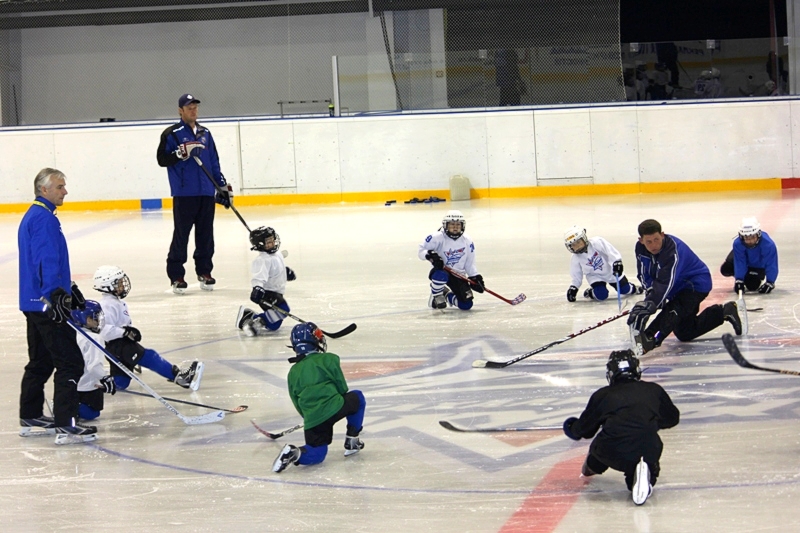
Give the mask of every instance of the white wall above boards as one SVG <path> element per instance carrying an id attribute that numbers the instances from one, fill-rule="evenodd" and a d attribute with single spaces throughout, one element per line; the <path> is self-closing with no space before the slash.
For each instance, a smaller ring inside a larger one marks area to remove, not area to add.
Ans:
<path id="1" fill-rule="evenodd" d="M 263 189 L 254 193 L 266 193 L 265 189 L 294 189 L 296 185 L 295 164 L 294 127 L 292 121 L 264 121 L 266 122 L 240 123 L 240 144 L 242 167 L 242 186 L 244 190 Z M 282 190 L 277 192 L 285 193 L 290 191 Z"/>
<path id="2" fill-rule="evenodd" d="M 486 123 L 487 156 L 488 164 L 488 184 L 488 188 L 531 187 L 536 185 L 536 156 L 535 151 L 533 111 L 520 111 L 491 114 L 487 114 L 485 119 Z M 477 185 L 472 182 L 472 187 L 483 187 L 487 185 Z M 467 176 L 471 181 L 473 177 Z"/>
<path id="3" fill-rule="evenodd" d="M 33 181 L 40 169 L 47 167 L 57 167 L 55 156 L 52 132 L 15 132 L 10 131 L 0 133 L 0 179 L 4 185 L 2 203 L 30 203 L 34 198 L 34 192 Z"/>
<path id="4" fill-rule="evenodd" d="M 341 193 L 341 186 L 338 131 L 336 119 L 325 118 L 318 120 L 308 120 L 298 121 L 294 126 L 297 192 L 301 194 L 308 193 Z"/>
<path id="5" fill-rule="evenodd" d="M 590 109 L 591 123 L 592 171 L 595 184 L 606 184 L 639 183 L 638 117 L 638 107 L 630 107 L 602 108 L 598 107 Z"/>
<path id="6" fill-rule="evenodd" d="M 593 184 L 592 164 L 591 125 L 589 110 L 566 109 L 535 111 L 534 121 L 537 173 L 537 181 L 539 185 L 576 184 Z"/>

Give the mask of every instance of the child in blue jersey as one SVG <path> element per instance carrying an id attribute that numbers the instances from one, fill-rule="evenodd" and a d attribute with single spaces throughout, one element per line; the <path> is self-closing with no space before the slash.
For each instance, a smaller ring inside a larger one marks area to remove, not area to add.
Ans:
<path id="1" fill-rule="evenodd" d="M 727 321 L 731 323 L 737 336 L 742 334 L 742 326 L 736 305 L 734 301 L 709 306 L 698 315 L 700 304 L 708 295 L 712 287 L 712 281 L 709 269 L 689 247 L 677 237 L 663 233 L 659 222 L 649 218 L 638 226 L 639 239 L 635 247 L 638 276 L 646 291 L 646 299 L 635 304 L 629 315 L 628 323 L 641 343 L 642 352 L 646 352 L 659 346 L 671 332 L 681 341 L 690 341 L 714 329 Z M 647 325 L 648 319 L 660 309 L 660 313 Z"/>
<path id="2" fill-rule="evenodd" d="M 723 276 L 734 277 L 734 292 L 741 293 L 748 291 L 757 291 L 762 294 L 769 294 L 774 288 L 778 273 L 778 255 L 776 245 L 767 233 L 762 230 L 759 221 L 754 217 L 743 218 L 737 237 L 733 242 L 732 249 L 721 267 L 720 271 Z"/>
<path id="3" fill-rule="evenodd" d="M 305 445 L 300 447 L 288 443 L 273 463 L 273 472 L 283 472 L 290 464 L 309 465 L 321 463 L 327 455 L 328 446 L 333 442 L 333 426 L 343 418 L 347 418 L 347 429 L 344 447 L 345 457 L 358 453 L 365 445 L 359 438 L 362 428 L 366 402 L 363 392 L 349 389 L 341 369 L 339 357 L 326 351 L 327 347 L 324 335 L 316 325 L 310 322 L 296 325 L 291 332 L 291 343 L 296 356 L 288 360 L 294 364 L 287 377 L 290 398 L 299 414 L 303 417 Z"/>

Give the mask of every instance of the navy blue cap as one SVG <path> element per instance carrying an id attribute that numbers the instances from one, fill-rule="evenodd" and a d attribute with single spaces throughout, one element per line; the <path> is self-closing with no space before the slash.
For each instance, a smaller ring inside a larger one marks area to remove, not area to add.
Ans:
<path id="1" fill-rule="evenodd" d="M 178 103 L 181 108 L 192 103 L 198 103 L 196 104 L 202 103 L 192 95 L 187 93 L 187 94 L 182 95 L 179 99 Z"/>

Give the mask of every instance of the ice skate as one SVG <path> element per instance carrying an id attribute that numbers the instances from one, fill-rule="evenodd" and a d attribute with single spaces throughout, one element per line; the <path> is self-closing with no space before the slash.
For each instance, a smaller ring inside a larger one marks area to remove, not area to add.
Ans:
<path id="1" fill-rule="evenodd" d="M 451 291 L 446 285 L 440 294 L 435 294 L 431 293 L 428 304 L 430 308 L 437 309 L 444 309 L 448 306 L 447 296 Z"/>
<path id="2" fill-rule="evenodd" d="M 254 311 L 243 306 L 240 306 L 236 320 L 236 324 L 237 328 L 243 331 L 246 335 L 251 337 L 257 334 L 253 326 Z"/>
<path id="3" fill-rule="evenodd" d="M 212 291 L 215 285 L 216 281 L 210 274 L 198 274 L 197 278 L 200 283 L 201 290 Z"/>
<path id="4" fill-rule="evenodd" d="M 174 294 L 180 295 L 185 293 L 188 287 L 188 285 L 182 277 L 178 279 L 173 281 L 172 284 L 172 290 Z"/>
<path id="5" fill-rule="evenodd" d="M 742 334 L 742 323 L 738 313 L 738 308 L 736 302 L 731 301 L 724 304 L 723 309 L 723 316 L 725 321 L 731 323 L 737 336 Z"/>
<path id="6" fill-rule="evenodd" d="M 364 448 L 364 444 L 358 436 L 346 436 L 346 439 L 344 445 L 345 450 L 343 455 L 346 457 L 357 453 Z"/>
<path id="7" fill-rule="evenodd" d="M 273 463 L 273 472 L 279 473 L 286 469 L 291 464 L 297 464 L 301 454 L 300 448 L 287 443 Z"/>
<path id="8" fill-rule="evenodd" d="M 176 384 L 184 388 L 189 388 L 194 391 L 198 390 L 200 385 L 204 368 L 204 363 L 197 361 L 193 361 L 188 367 L 182 370 L 179 370 L 174 379 Z"/>
<path id="9" fill-rule="evenodd" d="M 52 435 L 56 434 L 56 430 L 53 418 L 48 416 L 42 416 L 32 419 L 20 419 L 20 428 L 19 435 L 23 437 Z"/>
<path id="10" fill-rule="evenodd" d="M 634 481 L 632 489 L 632 499 L 636 505 L 643 505 L 651 494 L 652 492 L 652 487 L 650 483 L 649 467 L 642 457 L 636 468 L 634 475 Z"/>
<path id="11" fill-rule="evenodd" d="M 93 441 L 97 439 L 97 430 L 95 426 L 84 426 L 76 423 L 72 426 L 59 427 L 55 428 L 56 433 L 55 444 L 60 445 L 84 443 Z"/>

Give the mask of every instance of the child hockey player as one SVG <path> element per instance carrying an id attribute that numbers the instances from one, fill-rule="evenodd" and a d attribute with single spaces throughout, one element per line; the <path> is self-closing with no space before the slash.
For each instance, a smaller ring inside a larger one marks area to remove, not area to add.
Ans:
<path id="1" fill-rule="evenodd" d="M 294 281 L 296 276 L 293 270 L 285 265 L 282 254 L 277 253 L 280 247 L 280 237 L 272 227 L 259 227 L 250 233 L 251 250 L 260 252 L 251 265 L 251 277 L 252 291 L 249 299 L 260 306 L 263 312 L 259 314 L 244 306 L 240 306 L 236 320 L 236 326 L 250 336 L 262 335 L 270 331 L 276 331 L 280 327 L 285 316 L 276 307 L 288 313 L 290 309 L 283 296 L 287 281 Z"/>
<path id="2" fill-rule="evenodd" d="M 98 417 L 104 406 L 104 393 L 114 395 L 116 391 L 115 382 L 111 375 L 107 374 L 104 364 L 105 357 L 101 350 L 79 332 L 76 332 L 78 345 L 81 349 L 85 363 L 84 372 L 78 384 L 79 404 L 79 417 L 84 420 L 93 420 Z M 102 346 L 103 342 L 99 334 L 104 324 L 104 316 L 101 305 L 97 302 L 92 300 L 85 300 L 85 310 L 76 309 L 71 312 L 71 316 L 74 323 L 84 329 L 89 336 Z"/>
<path id="3" fill-rule="evenodd" d="M 287 443 L 273 463 L 273 472 L 281 472 L 291 464 L 310 465 L 321 463 L 326 457 L 328 447 L 333 441 L 333 425 L 344 417 L 348 420 L 344 449 L 345 457 L 358 453 L 365 446 L 358 436 L 362 429 L 366 401 L 361 391 L 349 390 L 341 369 L 339 356 L 326 352 L 327 346 L 323 333 L 314 323 L 297 324 L 291 331 L 291 343 L 296 356 L 289 359 L 293 365 L 288 375 L 289 395 L 299 414 L 303 417 L 305 445 L 298 447 Z"/>
<path id="4" fill-rule="evenodd" d="M 597 435 L 592 442 L 581 472 L 586 477 L 604 473 L 609 467 L 624 473 L 627 487 L 636 505 L 643 505 L 650 495 L 660 472 L 660 458 L 664 447 L 657 431 L 677 426 L 681 414 L 664 389 L 656 383 L 640 381 L 641 373 L 638 360 L 630 350 L 612 352 L 606 365 L 608 385 L 594 392 L 580 418 L 570 417 L 564 421 L 563 430 L 568 437 L 575 440 L 588 439 Z"/>
<path id="5" fill-rule="evenodd" d="M 204 367 L 203 362 L 193 361 L 187 368 L 182 369 L 165 360 L 154 350 L 145 348 L 139 343 L 142 337 L 140 331 L 133 327 L 126 302 L 121 301 L 129 294 L 131 287 L 130 279 L 120 267 L 106 265 L 98 268 L 94 275 L 94 289 L 103 293 L 100 302 L 104 314 L 105 324 L 100 333 L 101 338 L 105 341 L 107 351 L 119 360 L 127 369 L 132 370 L 138 365 L 153 371 L 184 388 L 190 388 L 195 391 L 199 389 Z M 130 378 L 113 364 L 110 370 L 117 388 L 125 390 L 130 382 Z"/>
<path id="6" fill-rule="evenodd" d="M 777 248 L 774 242 L 767 233 L 762 231 L 760 224 L 755 217 L 743 218 L 738 233 L 738 238 L 734 239 L 731 251 L 720 269 L 722 275 L 728 277 L 734 276 L 734 292 L 757 291 L 762 294 L 769 294 L 774 288 L 778 273 L 778 257 Z"/>
<path id="7" fill-rule="evenodd" d="M 569 302 L 575 302 L 584 274 L 590 286 L 584 291 L 583 296 L 589 299 L 602 301 L 607 299 L 609 295 L 607 284 L 611 285 L 623 295 L 640 294 L 644 291 L 641 287 L 629 282 L 623 271 L 622 257 L 618 250 L 602 237 L 587 238 L 586 231 L 578 226 L 571 226 L 564 235 L 564 242 L 566 247 L 572 254 L 570 272 L 572 279 L 572 283 L 567 292 L 566 297 Z M 619 288 L 617 284 L 617 275 L 619 280 Z"/>
<path id="8" fill-rule="evenodd" d="M 429 261 L 434 266 L 429 273 L 431 295 L 427 304 L 434 309 L 443 309 L 448 306 L 456 306 L 462 310 L 470 310 L 473 305 L 473 290 L 482 294 L 485 290 L 484 282 L 475 265 L 475 253 L 474 244 L 470 237 L 464 233 L 466 225 L 465 218 L 459 210 L 450 210 L 444 217 L 441 228 L 435 233 L 426 237 L 423 243 L 419 246 L 418 255 L 419 259 Z M 470 283 L 449 274 L 445 266 L 469 278 Z"/>

